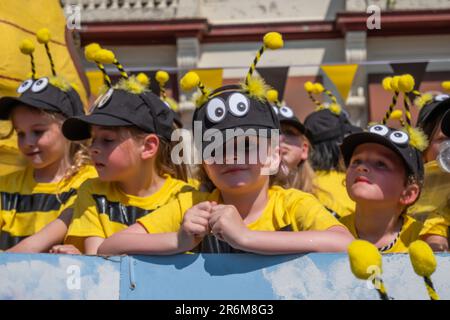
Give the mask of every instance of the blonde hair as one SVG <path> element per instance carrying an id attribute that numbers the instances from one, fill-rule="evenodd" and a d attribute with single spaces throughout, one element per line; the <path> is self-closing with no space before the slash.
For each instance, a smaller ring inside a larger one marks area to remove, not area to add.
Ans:
<path id="1" fill-rule="evenodd" d="M 187 168 L 185 164 L 174 164 L 171 158 L 171 153 L 173 148 L 177 142 L 168 141 L 158 136 L 159 140 L 159 146 L 155 161 L 156 169 L 158 175 L 161 176 L 167 174 L 174 178 L 188 182 L 188 172 Z M 139 141 L 143 140 L 149 133 L 145 132 L 140 129 L 136 127 L 127 128 L 132 137 L 136 140 Z"/>
<path id="2" fill-rule="evenodd" d="M 287 175 L 283 174 L 279 174 L 274 177 L 273 184 L 278 185 L 286 189 L 290 188 L 294 188 L 309 193 L 313 193 L 317 190 L 317 186 L 315 186 L 314 181 L 315 177 L 315 173 L 311 165 L 308 160 L 305 160 L 300 163 L 295 170 L 289 172 Z"/>

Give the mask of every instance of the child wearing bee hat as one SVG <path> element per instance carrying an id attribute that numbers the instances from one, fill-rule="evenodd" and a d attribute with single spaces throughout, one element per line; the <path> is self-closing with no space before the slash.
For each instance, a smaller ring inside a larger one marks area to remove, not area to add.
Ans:
<path id="1" fill-rule="evenodd" d="M 316 188 L 315 194 L 321 203 L 334 215 L 338 218 L 348 215 L 354 211 L 354 202 L 350 199 L 344 186 L 345 174 L 340 152 L 339 146 L 346 135 L 363 130 L 351 124 L 346 113 L 338 103 L 336 97 L 320 83 L 316 83 L 306 82 L 304 87 L 310 98 L 316 106 L 315 111 L 308 115 L 304 122 L 307 136 L 312 145 L 312 149 L 309 155 L 310 162 L 315 172 L 314 184 Z M 332 103 L 325 103 L 317 99 L 314 95 L 319 95 L 324 93 Z"/>
<path id="2" fill-rule="evenodd" d="M 427 239 L 431 247 L 435 250 L 443 251 L 448 249 L 448 230 L 450 223 L 450 214 L 447 199 L 450 195 L 450 174 L 442 170 L 439 166 L 436 160 L 439 154 L 439 150 L 443 142 L 448 139 L 440 128 L 443 123 L 444 114 L 450 109 L 450 96 L 446 94 L 423 94 L 413 91 L 418 97 L 414 102 L 420 109 L 417 122 L 417 126 L 428 136 L 430 142 L 428 147 L 422 153 L 425 172 L 424 184 L 421 195 L 417 203 L 410 207 L 408 211 L 410 215 L 424 223 L 424 228 L 434 234 Z M 442 82 L 443 89 L 448 89 L 448 82 Z"/>
<path id="3" fill-rule="evenodd" d="M 45 46 L 50 61 L 52 76 L 37 78 L 34 66 L 34 43 L 28 38 L 21 43 L 20 51 L 30 57 L 32 68 L 31 78 L 23 82 L 18 88 L 19 97 L 4 97 L 0 99 L 0 119 L 10 119 L 17 134 L 19 149 L 28 162 L 25 169 L 0 178 L 1 201 L 0 206 L 0 249 L 15 252 L 47 252 L 53 243 L 58 243 L 52 228 L 48 227 L 53 223 L 65 225 L 70 222 L 71 208 L 76 198 L 79 187 L 86 180 L 97 175 L 90 163 L 82 144 L 69 142 L 63 135 L 61 129 L 63 121 L 67 118 L 84 114 L 82 103 L 79 96 L 72 86 L 62 77 L 57 76 L 49 47 L 50 34 L 47 28 L 37 31 L 37 40 Z M 34 237 L 38 232 L 40 236 Z"/>
<path id="4" fill-rule="evenodd" d="M 89 152 L 98 174 L 98 178 L 86 181 L 79 190 L 79 197 L 74 206 L 74 214 L 66 236 L 65 245 L 59 245 L 52 248 L 53 253 L 77 253 L 96 254 L 98 248 L 105 239 L 135 223 L 137 219 L 142 218 L 173 199 L 178 193 L 194 189 L 186 181 L 185 165 L 174 165 L 171 159 L 171 135 L 174 129 L 174 113 L 162 99 L 147 89 L 148 81 L 142 73 L 137 77 L 128 75 L 116 58 L 113 52 L 102 48 L 97 44 L 91 44 L 85 50 L 86 58 L 96 63 L 103 72 L 107 91 L 97 99 L 88 115 L 72 117 L 65 121 L 62 130 L 67 139 L 74 141 L 90 139 Z M 121 78 L 117 85 L 112 84 L 104 68 L 107 63 L 114 64 L 121 73 Z"/>
<path id="5" fill-rule="evenodd" d="M 266 99 L 266 87 L 261 79 L 252 76 L 257 61 L 266 48 L 276 49 L 282 46 L 281 34 L 269 33 L 264 36 L 264 43 L 243 84 L 225 86 L 209 92 L 203 85 L 197 74 L 190 72 L 181 80 L 181 86 L 186 90 L 198 87 L 202 92 L 193 116 L 194 126 L 199 123 L 205 131 L 198 145 L 204 156 L 202 168 L 215 189 L 209 193 L 196 192 L 180 194 L 175 201 L 138 220 L 137 224 L 105 241 L 99 249 L 99 253 L 108 254 L 135 253 L 140 254 L 172 254 L 189 251 L 217 253 L 238 252 L 251 252 L 263 254 L 274 254 L 315 251 L 343 251 L 352 239 L 350 233 L 311 195 L 295 189 L 286 190 L 271 184 L 270 167 L 278 169 L 280 159 L 279 148 L 268 143 L 271 138 L 276 138 L 280 125 L 276 114 Z M 263 155 L 255 162 L 248 161 L 257 151 L 263 151 Z M 229 130 L 242 130 L 238 135 L 231 135 Z M 244 155 L 244 162 L 239 162 L 240 155 Z"/>
<path id="6" fill-rule="evenodd" d="M 271 103 L 273 108 L 279 119 L 281 128 L 280 143 L 280 150 L 282 159 L 280 170 L 281 170 L 280 179 L 275 183 L 286 188 L 295 188 L 312 194 L 316 189 L 313 182 L 315 177 L 314 172 L 308 158 L 310 148 L 310 144 L 306 135 L 306 129 L 302 122 L 297 118 L 293 110 L 288 105 L 282 105 L 278 99 L 278 92 L 272 89 L 267 92 L 267 100 Z"/>
<path id="7" fill-rule="evenodd" d="M 406 214 L 407 208 L 413 204 L 419 197 L 424 177 L 424 170 L 421 152 L 427 145 L 426 136 L 419 130 L 411 126 L 409 107 L 405 102 L 405 120 L 401 119 L 402 112 L 392 110 L 395 105 L 391 105 L 381 124 L 376 124 L 369 127 L 367 132 L 355 133 L 345 138 L 340 148 L 347 168 L 346 185 L 350 198 L 356 202 L 355 213 L 339 219 L 352 233 L 357 238 L 366 240 L 372 243 L 383 253 L 395 253 L 406 252 L 410 243 L 420 238 L 426 240 L 431 235 L 428 231 L 423 229 L 423 224 Z M 394 113 L 401 115 L 393 118 L 398 118 L 404 127 L 401 131 L 386 126 L 387 120 L 392 117 Z M 408 83 L 409 79 L 399 79 L 399 86 L 407 86 L 403 82 Z"/>

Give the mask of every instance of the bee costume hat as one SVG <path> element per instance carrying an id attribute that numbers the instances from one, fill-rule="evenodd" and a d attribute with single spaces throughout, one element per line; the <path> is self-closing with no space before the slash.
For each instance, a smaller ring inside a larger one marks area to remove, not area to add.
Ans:
<path id="1" fill-rule="evenodd" d="M 271 103 L 274 110 L 278 117 L 280 124 L 286 123 L 294 127 L 300 131 L 300 133 L 304 135 L 306 133 L 306 129 L 302 122 L 297 118 L 294 112 L 290 107 L 286 105 L 282 105 L 282 104 L 278 99 L 278 91 L 272 89 L 267 92 L 267 100 Z"/>
<path id="2" fill-rule="evenodd" d="M 191 90 L 197 87 L 201 92 L 200 97 L 196 99 L 197 108 L 194 112 L 193 119 L 194 124 L 197 121 L 201 122 L 203 132 L 206 132 L 205 137 L 207 141 L 210 137 L 207 133 L 209 129 L 215 129 L 220 131 L 224 135 L 226 130 L 239 128 L 244 130 L 251 129 L 255 129 L 257 135 L 270 137 L 272 129 L 280 130 L 280 126 L 278 118 L 274 110 L 268 101 L 266 95 L 269 89 L 262 78 L 253 76 L 256 65 L 264 51 L 268 48 L 274 50 L 283 47 L 283 40 L 281 34 L 274 32 L 269 32 L 264 37 L 264 42 L 257 54 L 249 70 L 244 82 L 238 85 L 229 85 L 221 87 L 211 92 L 201 82 L 197 74 L 193 72 L 189 72 L 180 80 L 181 88 L 186 91 Z M 210 142 L 203 141 L 203 150 Z"/>
<path id="3" fill-rule="evenodd" d="M 53 76 L 47 77 L 36 78 L 36 73 L 33 53 L 35 49 L 34 43 L 28 39 L 24 39 L 20 45 L 20 51 L 24 54 L 30 56 L 31 66 L 31 77 L 20 84 L 16 92 L 21 95 L 18 97 L 4 97 L 0 99 L 0 119 L 5 120 L 9 119 L 12 109 L 17 105 L 22 104 L 34 107 L 45 111 L 61 113 L 66 117 L 71 117 L 84 114 L 83 104 L 78 94 L 75 90 L 64 78 L 57 76 L 54 64 L 48 43 L 51 38 L 50 32 L 45 27 L 37 32 L 37 41 L 45 46 L 50 63 Z"/>
<path id="4" fill-rule="evenodd" d="M 424 167 L 421 152 L 427 147 L 428 143 L 426 136 L 418 128 L 413 128 L 407 114 L 410 109 L 405 105 L 405 116 L 406 121 L 402 118 L 404 113 L 400 110 L 394 110 L 395 105 L 391 105 L 380 125 L 376 124 L 369 126 L 367 132 L 363 132 L 352 134 L 345 138 L 341 146 L 341 150 L 344 160 L 346 166 L 348 166 L 354 151 L 357 146 L 366 143 L 374 143 L 382 145 L 390 149 L 400 156 L 404 163 L 407 169 L 408 175 L 413 175 L 419 184 L 423 184 L 424 174 Z M 388 119 L 398 119 L 403 127 L 400 129 L 394 129 L 387 126 L 386 123 Z"/>
<path id="5" fill-rule="evenodd" d="M 143 79 L 146 75 L 128 76 L 128 75 L 115 57 L 113 52 L 102 48 L 97 44 L 90 44 L 85 49 L 85 55 L 88 60 L 96 63 L 104 75 L 104 81 L 107 88 L 107 91 L 99 97 L 92 107 L 91 112 L 87 115 L 73 117 L 65 121 L 62 128 L 63 134 L 70 140 L 83 140 L 91 137 L 90 129 L 92 125 L 116 127 L 121 126 L 129 127 L 134 126 L 148 133 L 154 133 L 169 141 L 173 130 L 172 126 L 174 117 L 172 111 L 161 98 L 151 92 L 146 88 L 149 82 L 148 79 Z M 115 64 L 121 75 L 121 79 L 117 84 L 113 86 L 109 77 L 104 70 L 103 64 L 109 64 Z"/>
<path id="6" fill-rule="evenodd" d="M 336 97 L 320 83 L 313 83 L 309 81 L 304 84 L 304 87 L 309 97 L 314 103 L 316 107 L 315 111 L 310 114 L 305 118 L 304 125 L 306 129 L 306 135 L 312 144 L 316 144 L 337 139 L 341 141 L 346 135 L 357 132 L 361 132 L 362 129 L 351 124 L 347 114 L 338 103 Z M 325 94 L 331 101 L 331 103 L 324 103 L 316 99 L 313 94 Z"/>

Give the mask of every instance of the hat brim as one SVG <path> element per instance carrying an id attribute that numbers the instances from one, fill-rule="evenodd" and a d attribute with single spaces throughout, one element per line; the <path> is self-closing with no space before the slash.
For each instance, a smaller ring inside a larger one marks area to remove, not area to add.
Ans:
<path id="1" fill-rule="evenodd" d="M 366 143 L 374 143 L 382 145 L 386 147 L 396 153 L 403 161 L 408 168 L 410 172 L 414 172 L 415 170 L 400 151 L 398 146 L 385 137 L 378 134 L 367 132 L 360 132 L 349 135 L 345 138 L 340 146 L 341 153 L 343 157 L 346 168 L 350 163 L 351 158 L 356 148 L 360 145 Z"/>
<path id="2" fill-rule="evenodd" d="M 111 115 L 107 114 L 95 113 L 97 114 L 86 115 L 67 119 L 63 124 L 62 129 L 63 134 L 66 138 L 70 140 L 75 141 L 85 140 L 91 138 L 91 126 L 94 125 L 111 127 L 128 126 L 133 126 L 133 124 L 129 122 Z"/>
<path id="3" fill-rule="evenodd" d="M 60 112 L 59 110 L 50 104 L 43 102 L 45 101 L 25 97 L 4 97 L 0 98 L 0 120 L 9 120 L 11 112 L 16 105 L 22 104 L 47 111 L 51 111 Z"/>
<path id="4" fill-rule="evenodd" d="M 297 121 L 294 119 L 280 119 L 280 124 L 282 124 L 284 123 L 292 126 L 299 130 L 304 136 L 306 133 L 306 129 L 304 125 L 298 121 Z"/>
<path id="5" fill-rule="evenodd" d="M 432 106 L 425 106 L 422 108 L 423 112 L 419 112 L 419 113 L 416 125 L 422 127 L 431 118 L 436 114 L 440 113 L 441 112 L 445 112 L 446 109 L 450 109 L 450 98 L 442 101 Z"/>

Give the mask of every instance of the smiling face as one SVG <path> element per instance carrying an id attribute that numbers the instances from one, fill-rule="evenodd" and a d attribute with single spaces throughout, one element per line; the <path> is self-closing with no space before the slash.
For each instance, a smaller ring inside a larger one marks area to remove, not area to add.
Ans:
<path id="1" fill-rule="evenodd" d="M 346 182 L 347 190 L 351 199 L 357 202 L 375 202 L 380 201 L 398 204 L 400 199 L 406 188 L 406 175 L 405 166 L 401 158 L 393 151 L 386 147 L 379 144 L 371 143 L 365 143 L 358 146 L 354 151 L 349 165 L 347 171 Z"/>
<path id="2" fill-rule="evenodd" d="M 102 181 L 124 181 L 129 177 L 135 175 L 139 167 L 138 165 L 141 160 L 141 145 L 132 135 L 130 131 L 122 127 L 114 127 L 92 126 L 91 136 L 92 140 L 89 150 L 91 157 L 99 176 Z"/>
<path id="3" fill-rule="evenodd" d="M 69 151 L 70 143 L 63 135 L 61 131 L 62 119 L 59 119 L 37 109 L 23 105 L 18 105 L 13 110 L 11 114 L 12 123 L 17 133 L 19 150 L 23 153 L 34 169 L 43 169 L 59 162 L 67 156 Z"/>

